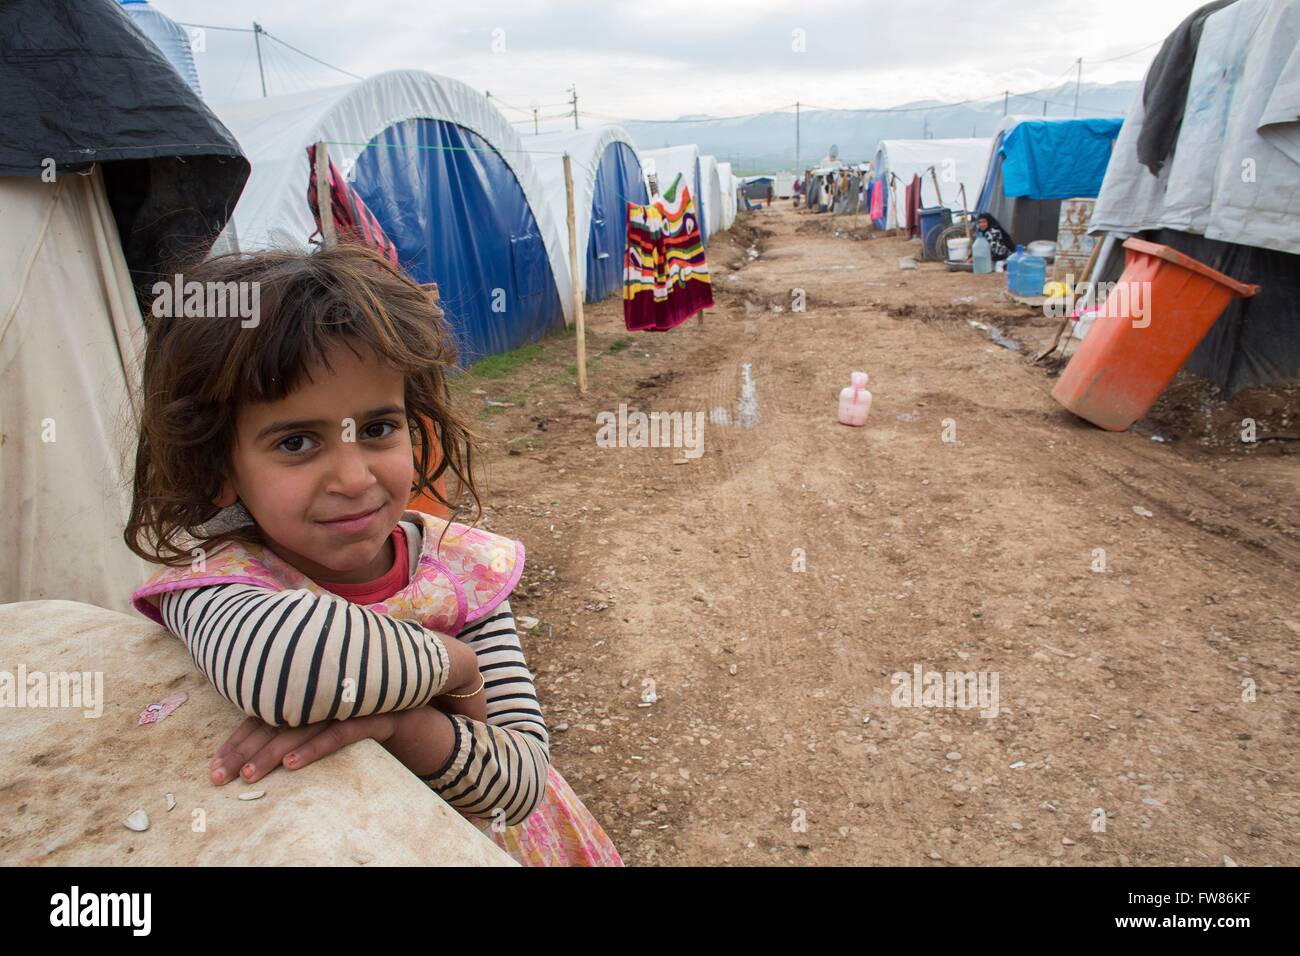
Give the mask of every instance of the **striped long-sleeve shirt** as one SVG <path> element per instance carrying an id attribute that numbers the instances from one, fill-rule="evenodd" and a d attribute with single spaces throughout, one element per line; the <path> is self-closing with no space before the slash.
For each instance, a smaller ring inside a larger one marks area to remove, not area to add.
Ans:
<path id="1" fill-rule="evenodd" d="M 186 643 L 196 666 L 222 695 L 246 713 L 277 726 L 297 726 L 321 721 L 403 710 L 428 704 L 446 689 L 451 663 L 443 641 L 450 640 L 413 622 L 391 618 L 331 594 L 316 594 L 305 589 L 277 591 L 236 583 L 165 592 L 158 605 L 166 626 Z M 485 684 L 487 723 L 451 713 L 456 742 L 447 764 L 423 780 L 453 806 L 470 816 L 501 817 L 508 826 L 522 822 L 543 799 L 549 763 L 549 738 L 507 600 L 485 619 L 457 635 L 474 649 Z"/>

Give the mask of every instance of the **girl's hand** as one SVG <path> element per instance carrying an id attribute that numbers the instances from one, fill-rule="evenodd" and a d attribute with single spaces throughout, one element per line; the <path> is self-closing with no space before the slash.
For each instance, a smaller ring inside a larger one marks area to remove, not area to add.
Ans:
<path id="1" fill-rule="evenodd" d="M 222 785 L 238 777 L 249 783 L 256 782 L 281 765 L 291 770 L 300 768 L 359 740 L 370 738 L 383 744 L 396 733 L 399 719 L 410 711 L 320 722 L 296 728 L 273 727 L 254 717 L 247 718 L 221 746 L 210 761 L 211 780 L 216 785 Z"/>

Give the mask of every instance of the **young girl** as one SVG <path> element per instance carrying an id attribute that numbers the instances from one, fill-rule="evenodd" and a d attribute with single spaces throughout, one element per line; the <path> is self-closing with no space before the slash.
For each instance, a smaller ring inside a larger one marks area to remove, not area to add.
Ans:
<path id="1" fill-rule="evenodd" d="M 276 252 L 211 259 L 183 277 L 223 291 L 254 282 L 260 307 L 254 321 L 202 316 L 151 317 L 144 368 L 142 414 L 126 543 L 139 555 L 166 566 L 133 596 L 135 607 L 183 639 L 197 667 L 223 696 L 249 715 L 210 761 L 212 782 L 257 781 L 281 765 L 292 771 L 361 738 L 373 738 L 520 862 L 530 865 L 622 865 L 610 840 L 549 761 L 548 734 L 507 601 L 523 569 L 524 546 L 509 539 L 407 508 L 414 494 L 427 493 L 448 507 L 439 483 L 446 471 L 478 501 L 471 473 L 471 435 L 451 407 L 445 374 L 456 359 L 450 335 L 428 293 L 382 259 L 359 247 L 345 245 L 309 254 Z"/>

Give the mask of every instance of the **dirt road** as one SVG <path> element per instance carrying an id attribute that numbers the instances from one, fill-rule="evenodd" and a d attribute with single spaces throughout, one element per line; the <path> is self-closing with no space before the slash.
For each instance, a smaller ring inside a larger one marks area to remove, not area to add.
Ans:
<path id="1" fill-rule="evenodd" d="M 618 299 L 588 308 L 591 392 L 576 396 L 572 334 L 546 339 L 533 360 L 495 377 L 463 375 L 456 392 L 475 409 L 488 458 L 486 526 L 525 541 L 530 565 L 513 606 L 543 622 L 525 643 L 553 735 L 552 758 L 602 821 L 630 864 L 1241 864 L 1297 864 L 1296 679 L 1300 613 L 1300 512 L 1294 442 L 1227 454 L 1142 433 L 1106 434 L 1070 416 L 1051 400 L 1048 373 L 969 326 L 968 318 L 1000 325 L 1032 351 L 1052 323 L 1001 300 L 1001 277 L 948 274 L 935 264 L 901 273 L 897 260 L 915 248 L 898 239 L 852 240 L 836 222 L 782 205 L 746 219 L 710 247 L 718 309 L 667 334 L 625 334 Z M 737 412 L 743 363 L 750 364 L 760 422 L 752 428 L 706 423 L 703 455 L 691 460 L 673 448 L 597 448 L 598 411 Z M 997 717 L 952 707 L 893 706 L 894 674 L 976 672 L 998 681 Z M 875 403 L 865 429 L 835 423 L 836 395 L 854 368 L 869 371 Z M 1286 392 L 1273 414 L 1297 416 Z M 790 310 L 801 288 L 807 311 Z"/>

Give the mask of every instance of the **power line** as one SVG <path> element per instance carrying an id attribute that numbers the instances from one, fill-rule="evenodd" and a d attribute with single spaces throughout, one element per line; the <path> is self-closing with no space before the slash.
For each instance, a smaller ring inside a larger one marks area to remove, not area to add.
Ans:
<path id="1" fill-rule="evenodd" d="M 1162 44 L 1166 41 L 1162 39 L 1154 42 L 1136 50 L 1118 56 L 1097 60 L 1088 60 L 1087 62 L 1094 64 L 1106 63 L 1132 56 Z"/>
<path id="2" fill-rule="evenodd" d="M 262 34 L 293 51 L 321 65 L 358 80 L 363 80 L 363 77 L 322 60 L 290 44 L 265 30 L 261 30 Z"/>

